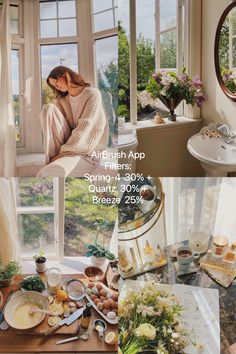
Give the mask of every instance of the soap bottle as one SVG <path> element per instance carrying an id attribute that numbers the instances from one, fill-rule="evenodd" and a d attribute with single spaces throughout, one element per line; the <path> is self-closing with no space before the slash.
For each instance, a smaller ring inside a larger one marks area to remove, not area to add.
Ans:
<path id="1" fill-rule="evenodd" d="M 120 270 L 124 273 L 129 273 L 134 270 L 132 269 L 134 268 L 132 264 L 130 262 L 128 258 L 125 250 L 124 247 L 120 246 L 118 248 L 118 263 Z"/>
<path id="2" fill-rule="evenodd" d="M 146 239 L 146 243 L 144 247 L 144 251 L 145 261 L 150 264 L 152 264 L 155 260 L 155 252 L 153 248 Z"/>
<path id="3" fill-rule="evenodd" d="M 91 310 L 92 305 L 89 303 L 87 303 L 82 315 L 80 324 L 83 329 L 88 329 L 90 322 L 92 313 Z"/>
<path id="4" fill-rule="evenodd" d="M 230 247 L 228 249 L 224 257 L 224 262 L 228 263 L 232 266 L 236 265 L 236 243 L 232 243 Z"/>

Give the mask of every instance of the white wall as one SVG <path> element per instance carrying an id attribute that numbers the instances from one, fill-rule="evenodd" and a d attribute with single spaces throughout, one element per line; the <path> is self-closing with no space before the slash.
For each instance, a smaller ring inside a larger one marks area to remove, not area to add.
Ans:
<path id="1" fill-rule="evenodd" d="M 230 4 L 231 0 L 202 0 L 202 77 L 208 97 L 208 101 L 204 103 L 202 111 L 202 116 L 205 125 L 211 122 L 223 122 L 232 127 L 232 129 L 236 130 L 236 103 L 229 99 L 222 91 L 218 83 L 215 71 L 214 60 L 214 48 L 215 36 L 218 23 L 221 16 L 226 7 Z"/>

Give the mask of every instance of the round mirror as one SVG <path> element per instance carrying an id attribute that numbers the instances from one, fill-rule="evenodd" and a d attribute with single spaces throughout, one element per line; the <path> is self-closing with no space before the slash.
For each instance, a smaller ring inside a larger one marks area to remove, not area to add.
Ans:
<path id="1" fill-rule="evenodd" d="M 234 0 L 225 10 L 220 19 L 217 29 L 215 43 L 215 62 L 216 74 L 220 85 L 224 93 L 230 98 L 236 102 L 236 3 Z"/>

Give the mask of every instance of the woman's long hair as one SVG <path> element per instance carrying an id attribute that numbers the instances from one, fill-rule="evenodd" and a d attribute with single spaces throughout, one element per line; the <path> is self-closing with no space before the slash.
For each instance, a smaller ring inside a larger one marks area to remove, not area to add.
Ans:
<path id="1" fill-rule="evenodd" d="M 69 74 L 71 79 L 70 84 L 72 84 L 76 86 L 89 87 L 90 85 L 90 83 L 86 82 L 83 77 L 79 74 L 68 68 L 64 66 L 58 66 L 52 70 L 48 76 L 47 80 L 47 83 L 52 89 L 57 98 L 59 98 L 67 95 L 69 91 L 63 92 L 55 88 L 49 81 L 50 77 L 52 79 L 57 79 L 63 77 L 61 76 L 65 76 L 65 78 L 68 82 L 66 75 L 64 74 L 68 73 Z"/>

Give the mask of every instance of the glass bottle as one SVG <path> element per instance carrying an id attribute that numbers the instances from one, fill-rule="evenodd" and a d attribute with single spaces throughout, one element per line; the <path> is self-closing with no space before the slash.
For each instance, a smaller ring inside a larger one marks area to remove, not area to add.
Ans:
<path id="1" fill-rule="evenodd" d="M 144 251 L 145 261 L 150 264 L 155 261 L 155 252 L 152 246 L 152 244 L 151 246 L 147 240 L 146 241 L 146 245 L 145 243 Z"/>
<path id="2" fill-rule="evenodd" d="M 127 273 L 131 272 L 133 270 L 133 266 L 130 262 L 128 258 L 124 247 L 120 246 L 119 245 L 118 252 L 118 263 L 119 267 L 122 272 Z"/>
<path id="3" fill-rule="evenodd" d="M 92 313 L 91 310 L 92 305 L 89 303 L 87 303 L 82 315 L 80 324 L 83 329 L 87 329 L 89 326 L 91 318 Z"/>
<path id="4" fill-rule="evenodd" d="M 47 289 L 49 294 L 54 295 L 56 294 L 57 290 L 61 288 L 61 282 L 62 278 L 61 277 L 61 273 L 60 269 L 56 268 L 49 268 L 47 272 Z"/>

